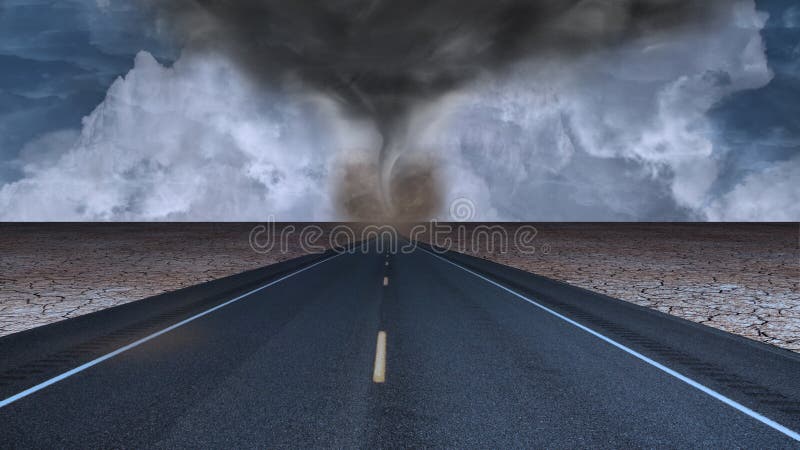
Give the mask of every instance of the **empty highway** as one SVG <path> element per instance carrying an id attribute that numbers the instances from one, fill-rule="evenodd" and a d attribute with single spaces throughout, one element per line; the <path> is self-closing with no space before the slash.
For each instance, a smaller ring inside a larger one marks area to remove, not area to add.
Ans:
<path id="1" fill-rule="evenodd" d="M 0 338 L 0 448 L 182 448 L 373 447 L 722 448 L 800 448 L 800 357 L 796 354 L 510 268 L 455 253 L 439 255 L 422 246 L 411 253 L 379 251 L 374 247 L 366 252 L 314 255 L 32 330 Z"/>

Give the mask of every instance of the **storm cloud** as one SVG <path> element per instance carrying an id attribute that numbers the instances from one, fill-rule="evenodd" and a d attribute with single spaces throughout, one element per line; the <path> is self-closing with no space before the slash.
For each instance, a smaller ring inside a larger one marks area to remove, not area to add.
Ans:
<path id="1" fill-rule="evenodd" d="M 370 119 L 380 134 L 377 164 L 360 163 L 347 167 L 336 197 L 349 215 L 365 219 L 363 210 L 381 216 L 427 216 L 435 212 L 439 206 L 426 200 L 438 198 L 441 181 L 428 179 L 438 172 L 430 160 L 411 159 L 421 130 L 414 129 L 414 116 L 421 109 L 487 73 L 503 72 L 516 63 L 533 57 L 550 56 L 569 57 L 602 50 L 658 33 L 680 33 L 706 25 L 715 18 L 717 9 L 732 3 L 724 0 L 480 0 L 301 0 L 289 2 L 281 0 L 151 0 L 148 5 L 155 9 L 181 43 L 197 51 L 220 52 L 236 61 L 257 82 L 270 86 L 287 83 L 327 95 L 337 101 L 345 115 Z M 397 179 L 417 179 L 421 174 L 426 174 L 426 185 L 434 191 L 397 189 Z M 367 180 L 376 180 L 375 195 L 362 195 Z M 407 205 L 426 205 L 417 212 Z M 359 186 L 359 192 L 350 192 L 350 186 Z"/>
<path id="2" fill-rule="evenodd" d="M 435 2 L 401 9 L 394 3 L 327 2 L 308 12 L 311 3 L 284 5 L 252 1 L 249 13 L 222 10 L 226 2 L 209 3 L 141 0 L 136 15 L 150 21 L 144 32 L 176 52 L 175 60 L 144 50 L 132 62 L 133 68 L 110 86 L 103 101 L 83 119 L 81 127 L 41 132 L 5 163 L 19 168 L 20 177 L 0 184 L 0 218 L 7 220 L 249 220 L 336 220 L 357 218 L 373 220 L 448 219 L 449 204 L 464 198 L 475 204 L 474 220 L 792 220 L 800 217 L 796 178 L 798 173 L 797 76 L 797 34 L 785 6 L 767 12 L 752 0 L 706 3 L 536 2 L 547 18 L 534 20 L 522 13 L 506 13 L 524 24 L 516 33 L 512 22 L 499 19 L 514 3 Z M 74 0 L 89 8 L 104 30 L 113 30 L 132 4 L 124 0 Z M 259 24 L 268 4 L 283 8 L 271 31 L 236 28 L 235 12 Z M 325 18 L 341 10 L 342 27 Z M 398 47 L 390 52 L 376 51 L 388 42 Z M 15 123 L 0 116 L 0 123 L 12 130 Z M 115 49 L 120 38 L 101 38 Z M 456 20 L 462 4 L 467 20 Z M 605 17 L 628 17 L 620 22 Z M 355 42 L 359 34 L 369 42 Z"/>

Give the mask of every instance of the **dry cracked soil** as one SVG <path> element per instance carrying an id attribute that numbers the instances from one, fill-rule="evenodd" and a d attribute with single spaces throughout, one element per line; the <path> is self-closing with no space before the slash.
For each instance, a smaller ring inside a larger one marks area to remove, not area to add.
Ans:
<path id="1" fill-rule="evenodd" d="M 514 245 L 513 236 L 519 225 L 495 223 L 510 237 L 506 245 L 490 245 L 478 224 L 454 224 L 450 237 L 458 250 L 562 281 L 800 353 L 800 227 L 796 224 L 530 224 L 537 230 L 532 250 Z M 277 247 L 267 253 L 252 250 L 249 237 L 254 224 L 0 224 L 0 336 L 6 335 L 303 255 L 298 233 L 287 233 L 283 249 Z M 275 231 L 288 230 L 289 224 L 278 224 Z M 322 229 L 330 230 L 332 225 L 321 225 Z"/>

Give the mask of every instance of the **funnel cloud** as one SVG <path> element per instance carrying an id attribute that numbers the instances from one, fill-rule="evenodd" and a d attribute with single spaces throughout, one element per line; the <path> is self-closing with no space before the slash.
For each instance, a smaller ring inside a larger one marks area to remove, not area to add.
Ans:
<path id="1" fill-rule="evenodd" d="M 559 55 L 568 57 L 617 45 L 654 33 L 665 33 L 701 26 L 714 17 L 714 9 L 731 3 L 724 0 L 695 1 L 691 0 L 355 0 L 301 0 L 289 2 L 281 0 L 150 0 L 147 4 L 158 12 L 181 42 L 194 50 L 223 53 L 238 63 L 253 80 L 268 86 L 285 82 L 333 98 L 346 115 L 370 120 L 381 137 L 376 164 L 361 164 L 344 169 L 334 196 L 344 214 L 357 219 L 394 218 L 425 218 L 436 211 L 440 185 L 435 161 L 405 156 L 414 149 L 416 130 L 411 125 L 416 111 L 483 74 L 503 71 L 516 63 L 537 56 Z M 410 194 L 396 190 L 413 189 Z"/>

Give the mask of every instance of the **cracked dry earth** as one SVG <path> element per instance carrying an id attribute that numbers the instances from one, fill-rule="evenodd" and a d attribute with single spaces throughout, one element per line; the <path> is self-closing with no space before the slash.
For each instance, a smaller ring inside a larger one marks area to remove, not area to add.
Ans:
<path id="1" fill-rule="evenodd" d="M 476 225 L 467 225 L 463 240 L 453 233 L 459 250 L 605 294 L 774 345 L 800 352 L 800 229 L 799 225 L 671 224 L 538 224 L 534 253 L 487 251 L 486 246 L 472 246 L 470 236 Z M 249 247 L 250 224 L 0 224 L 0 336 L 5 335 L 304 255 L 294 233 L 285 252 L 257 253 Z M 513 233 L 514 225 L 505 226 Z"/>
<path id="2" fill-rule="evenodd" d="M 795 224 L 544 224 L 534 225 L 538 232 L 533 253 L 515 251 L 512 244 L 507 252 L 489 251 L 486 238 L 473 245 L 474 225 L 467 225 L 462 237 L 452 234 L 461 251 L 581 287 L 800 353 L 800 226 Z M 513 238 L 515 225 L 504 225 Z"/>
<path id="3" fill-rule="evenodd" d="M 286 252 L 276 251 L 262 255 L 250 249 L 249 234 L 254 225 L 248 224 L 1 224 L 0 229 L 0 336 L 17 332 L 96 311 L 304 255 L 297 239 L 289 239 Z"/>

